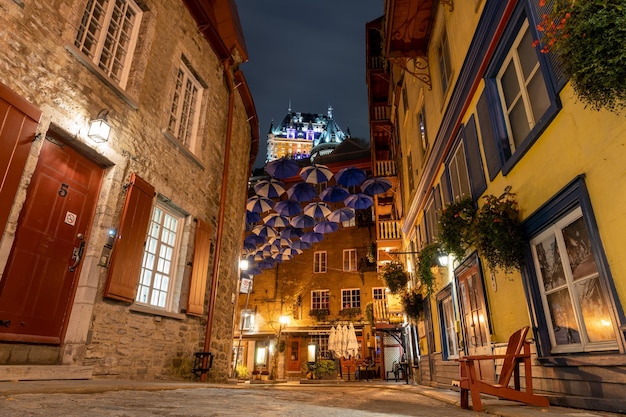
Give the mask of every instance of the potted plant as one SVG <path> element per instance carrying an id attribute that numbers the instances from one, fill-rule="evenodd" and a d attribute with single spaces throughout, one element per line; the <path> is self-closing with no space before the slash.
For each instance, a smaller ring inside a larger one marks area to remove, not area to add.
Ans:
<path id="1" fill-rule="evenodd" d="M 318 379 L 322 379 L 330 376 L 336 371 L 335 362 L 332 360 L 318 360 L 314 366 L 313 373 L 314 377 Z"/>
<path id="2" fill-rule="evenodd" d="M 408 317 L 416 319 L 420 317 L 423 311 L 423 296 L 421 292 L 415 289 L 410 290 L 406 291 L 402 294 L 401 299 L 402 304 L 404 312 L 406 313 Z"/>
<path id="3" fill-rule="evenodd" d="M 330 314 L 329 309 L 323 308 L 319 308 L 321 309 L 311 309 L 309 313 L 309 316 L 314 317 L 319 321 L 325 321 L 326 319 L 329 315 Z"/>
<path id="4" fill-rule="evenodd" d="M 384 280 L 391 293 L 396 294 L 400 293 L 406 286 L 409 279 L 409 275 L 404 269 L 404 267 L 402 263 L 395 261 L 391 261 L 383 266 L 382 273 L 382 277 Z"/>
<path id="5" fill-rule="evenodd" d="M 377 251 L 375 242 L 372 242 L 368 248 L 367 254 L 366 255 L 367 261 L 371 264 L 375 264 L 376 262 L 376 251 Z"/>
<path id="6" fill-rule="evenodd" d="M 374 305 L 371 301 L 367 303 L 365 310 L 365 317 L 368 323 L 374 323 Z"/>
<path id="7" fill-rule="evenodd" d="M 361 309 L 357 307 L 348 307 L 350 308 L 345 308 L 343 309 L 339 312 L 341 317 L 350 320 L 354 320 L 357 316 L 361 315 Z"/>
<path id="8" fill-rule="evenodd" d="M 521 269 L 523 261 L 525 247 L 523 230 L 519 218 L 519 211 L 515 194 L 506 191 L 498 197 L 491 195 L 483 197 L 485 202 L 477 213 L 473 229 L 476 247 L 491 269 L 499 267 L 508 272 Z"/>
<path id="9" fill-rule="evenodd" d="M 626 105 L 626 32 L 626 10 L 623 0 L 555 0 L 552 5 L 546 5 L 546 0 L 539 0 L 539 6 L 545 10 L 537 27 L 542 36 L 534 45 L 540 44 L 542 53 L 556 52 L 565 74 L 569 77 L 574 90 L 581 101 L 596 110 L 603 108 L 613 111 L 621 111 Z"/>
<path id="10" fill-rule="evenodd" d="M 452 254 L 459 260 L 464 259 L 466 251 L 472 244 L 472 226 L 475 219 L 476 212 L 476 208 L 471 197 L 467 197 L 450 203 L 441 211 L 439 221 L 439 232 L 438 236 L 441 247 L 444 252 Z"/>
<path id="11" fill-rule="evenodd" d="M 237 365 L 236 370 L 237 379 L 244 380 L 249 378 L 249 373 L 248 368 L 244 365 Z"/>

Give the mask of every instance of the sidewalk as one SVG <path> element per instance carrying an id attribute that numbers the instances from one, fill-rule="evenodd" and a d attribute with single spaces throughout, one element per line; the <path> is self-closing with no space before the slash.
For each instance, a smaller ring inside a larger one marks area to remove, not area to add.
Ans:
<path id="1" fill-rule="evenodd" d="M 259 384 L 237 383 L 221 384 L 213 383 L 165 381 L 139 381 L 108 379 L 92 379 L 88 380 L 23 381 L 15 382 L 0 382 L 0 397 L 8 397 L 26 394 L 48 394 L 57 393 L 78 394 L 99 393 L 113 391 L 159 391 L 164 390 L 210 388 L 233 389 L 295 389 L 306 386 L 295 382 L 291 382 L 276 384 Z M 506 417 L 534 417 L 539 414 L 543 417 L 563 416 L 584 417 L 617 416 L 611 413 L 552 406 L 547 408 L 530 406 L 514 402 L 488 398 L 484 398 L 483 405 L 485 413 L 492 415 Z M 447 389 L 438 389 L 425 386 L 374 381 L 368 382 L 360 381 L 338 383 L 343 387 L 366 388 L 397 390 L 403 391 L 407 393 L 426 396 L 460 408 L 459 403 L 459 392 Z M 328 384 L 330 390 L 339 384 Z"/>

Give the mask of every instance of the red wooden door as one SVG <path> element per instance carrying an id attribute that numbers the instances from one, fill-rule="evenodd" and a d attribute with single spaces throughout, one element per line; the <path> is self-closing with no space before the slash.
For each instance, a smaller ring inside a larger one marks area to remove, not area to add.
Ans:
<path id="1" fill-rule="evenodd" d="M 15 239 L 0 284 L 0 319 L 4 325 L 0 327 L 0 340 L 54 344 L 61 344 L 67 323 L 81 266 L 73 252 L 84 253 L 99 191 L 103 172 L 101 168 L 68 146 L 56 141 L 44 140 L 38 163 L 29 186 L 25 203 L 19 218 Z"/>
<path id="2" fill-rule="evenodd" d="M 289 347 L 288 352 L 287 371 L 292 372 L 297 372 L 301 370 L 301 363 L 302 361 L 300 357 L 300 337 L 293 337 L 288 339 Z"/>

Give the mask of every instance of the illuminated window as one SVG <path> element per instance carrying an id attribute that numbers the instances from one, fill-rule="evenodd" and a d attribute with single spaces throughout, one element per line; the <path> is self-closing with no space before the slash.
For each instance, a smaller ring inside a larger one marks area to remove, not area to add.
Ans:
<path id="1" fill-rule="evenodd" d="M 311 309 L 329 309 L 329 300 L 330 296 L 329 294 L 329 290 L 312 290 L 311 293 Z"/>
<path id="2" fill-rule="evenodd" d="M 351 308 L 361 308 L 361 298 L 360 289 L 356 288 L 354 289 L 342 289 L 342 309 Z"/>
<path id="3" fill-rule="evenodd" d="M 345 249 L 347 250 L 343 250 L 343 270 L 346 271 L 356 271 L 357 269 L 357 253 L 356 249 Z"/>
<path id="4" fill-rule="evenodd" d="M 314 273 L 326 273 L 327 271 L 327 252 L 325 251 L 318 251 L 314 253 Z"/>

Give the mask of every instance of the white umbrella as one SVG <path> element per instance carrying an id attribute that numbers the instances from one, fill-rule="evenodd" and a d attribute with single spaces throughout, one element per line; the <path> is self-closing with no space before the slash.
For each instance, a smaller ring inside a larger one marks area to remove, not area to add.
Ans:
<path id="1" fill-rule="evenodd" d="M 336 328 L 333 326 L 330 331 L 328 342 L 328 350 L 336 353 L 337 349 L 336 345 L 337 333 Z"/>
<path id="2" fill-rule="evenodd" d="M 356 332 L 352 322 L 351 322 L 348 329 L 347 351 L 350 355 L 354 357 L 358 353 L 359 349 L 359 346 L 358 341 L 356 336 Z"/>
<path id="3" fill-rule="evenodd" d="M 348 334 L 348 329 L 345 325 L 341 325 L 341 353 L 344 358 L 348 359 L 350 355 L 349 354 L 347 350 Z"/>

